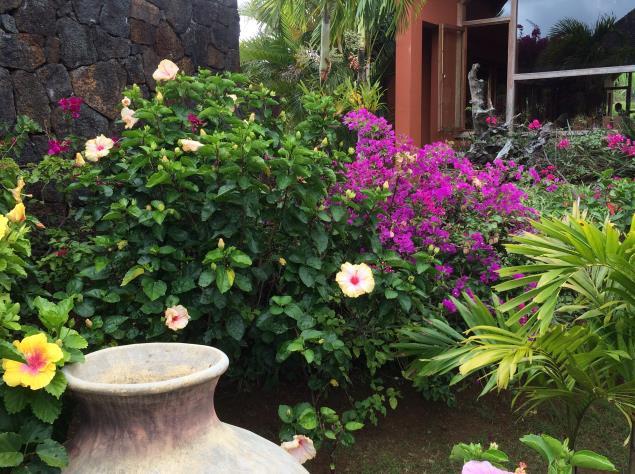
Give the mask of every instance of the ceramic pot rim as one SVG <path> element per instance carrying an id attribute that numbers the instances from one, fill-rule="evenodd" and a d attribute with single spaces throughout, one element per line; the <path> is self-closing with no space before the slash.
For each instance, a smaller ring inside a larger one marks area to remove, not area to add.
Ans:
<path id="1" fill-rule="evenodd" d="M 182 343 L 142 343 L 106 348 L 87 354 L 85 362 L 72 364 L 62 369 L 67 380 L 69 389 L 73 392 L 97 394 L 112 396 L 148 395 L 169 392 L 207 382 L 219 377 L 228 369 L 229 360 L 226 354 L 217 348 L 203 345 Z M 98 358 L 106 353 L 133 351 L 137 348 L 142 349 L 160 349 L 167 346 L 173 349 L 179 347 L 184 352 L 194 347 L 198 351 L 204 351 L 210 353 L 210 359 L 215 361 L 211 366 L 186 375 L 159 381 L 132 384 L 126 383 L 107 383 L 90 381 L 73 374 L 73 367 L 88 363 L 93 359 Z"/>

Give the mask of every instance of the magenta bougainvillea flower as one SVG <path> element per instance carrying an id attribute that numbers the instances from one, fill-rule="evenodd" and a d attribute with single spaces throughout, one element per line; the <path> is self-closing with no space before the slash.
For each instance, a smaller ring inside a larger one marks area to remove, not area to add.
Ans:
<path id="1" fill-rule="evenodd" d="M 564 149 L 568 149 L 570 146 L 571 145 L 570 140 L 566 139 L 568 138 L 564 138 L 560 140 L 556 146 L 557 148 L 562 150 Z"/>
<path id="2" fill-rule="evenodd" d="M 71 96 L 71 97 L 59 99 L 58 103 L 59 107 L 68 115 L 72 118 L 76 119 L 80 117 L 81 106 L 84 102 L 82 98 L 77 96 Z"/>
<path id="3" fill-rule="evenodd" d="M 531 121 L 528 126 L 529 130 L 539 130 L 542 126 L 541 122 L 537 119 L 535 119 Z"/>
<path id="4" fill-rule="evenodd" d="M 197 132 L 200 128 L 204 126 L 206 122 L 202 120 L 196 115 L 192 113 L 188 113 L 187 119 L 190 124 L 192 132 Z"/>
<path id="5" fill-rule="evenodd" d="M 524 169 L 512 161 L 498 160 L 479 169 L 465 157 L 457 155 L 451 147 L 441 142 L 419 148 L 398 140 L 391 126 L 384 118 L 378 117 L 363 108 L 346 114 L 344 122 L 350 130 L 358 133 L 355 160 L 342 166 L 343 180 L 332 189 L 332 201 L 352 202 L 359 205 L 372 198 L 367 191 L 380 189 L 390 192 L 389 197 L 382 201 L 369 203 L 372 208 L 380 210 L 373 218 L 349 209 L 349 219 L 367 219 L 373 222 L 384 247 L 406 256 L 434 249 L 435 257 L 441 262 L 436 266 L 437 279 L 443 287 L 457 297 L 471 285 L 488 285 L 497 279 L 500 262 L 495 246 L 507 234 L 527 229 L 526 218 L 535 215 L 535 211 L 524 204 L 525 194 L 515 183 L 522 177 Z"/>
<path id="6" fill-rule="evenodd" d="M 52 156 L 67 152 L 70 148 L 70 144 L 68 141 L 48 140 L 48 149 L 47 154 Z"/>

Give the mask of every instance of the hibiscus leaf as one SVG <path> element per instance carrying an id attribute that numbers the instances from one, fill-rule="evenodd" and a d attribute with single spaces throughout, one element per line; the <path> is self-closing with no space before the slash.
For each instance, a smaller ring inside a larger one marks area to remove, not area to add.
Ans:
<path id="1" fill-rule="evenodd" d="M 48 465 L 54 467 L 64 467 L 68 465 L 68 456 L 64 447 L 59 443 L 51 439 L 48 439 L 37 445 L 36 449 L 36 453 L 41 460 Z"/>
<path id="2" fill-rule="evenodd" d="M 65 390 L 67 385 L 67 381 L 64 375 L 61 371 L 57 371 L 54 377 L 51 381 L 45 388 L 46 392 L 50 394 L 59 399 L 62 394 L 63 394 Z"/>
<path id="3" fill-rule="evenodd" d="M 38 391 L 32 396 L 30 401 L 32 410 L 35 416 L 42 421 L 46 423 L 53 423 L 59 416 L 61 412 L 61 401 L 49 394 L 43 391 Z"/>
<path id="4" fill-rule="evenodd" d="M 4 391 L 4 404 L 6 409 L 9 414 L 13 414 L 17 413 L 21 411 L 27 406 L 29 399 L 29 390 L 21 387 L 13 387 L 9 389 Z"/>
<path id="5" fill-rule="evenodd" d="M 23 456 L 20 452 L 23 442 L 22 438 L 19 434 L 11 432 L 7 432 L 3 433 L 0 433 L 0 467 L 11 467 L 20 465 L 23 460 Z"/>

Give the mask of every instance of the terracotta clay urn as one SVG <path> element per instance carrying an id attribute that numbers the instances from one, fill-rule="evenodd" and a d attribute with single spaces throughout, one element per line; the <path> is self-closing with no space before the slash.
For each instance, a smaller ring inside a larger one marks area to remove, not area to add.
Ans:
<path id="1" fill-rule="evenodd" d="M 308 473 L 295 459 L 280 447 L 246 430 L 221 422 L 215 413 L 214 392 L 220 376 L 226 371 L 229 362 L 226 354 L 213 347 L 176 343 L 148 343 L 108 348 L 87 355 L 84 363 L 71 365 L 63 368 L 72 395 L 78 404 L 77 430 L 67 444 L 70 461 L 64 472 L 71 474 L 133 474 L 276 473 Z"/>

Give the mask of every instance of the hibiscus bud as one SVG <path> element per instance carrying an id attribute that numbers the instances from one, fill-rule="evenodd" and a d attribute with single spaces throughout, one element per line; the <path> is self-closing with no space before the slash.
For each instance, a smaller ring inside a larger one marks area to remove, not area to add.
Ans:
<path id="1" fill-rule="evenodd" d="M 206 136 L 207 134 L 203 128 L 201 128 L 199 132 L 200 136 Z"/>
<path id="2" fill-rule="evenodd" d="M 328 138 L 326 137 L 325 136 L 321 143 L 322 146 L 327 146 L 329 142 L 328 143 Z"/>
<path id="3" fill-rule="evenodd" d="M 249 122 L 254 122 L 256 117 L 254 112 L 252 112 L 249 117 Z"/>
<path id="4" fill-rule="evenodd" d="M 434 246 L 431 244 L 430 244 L 427 249 L 428 251 L 428 253 L 433 253 L 434 250 Z"/>
<path id="5" fill-rule="evenodd" d="M 389 189 L 389 185 L 388 181 L 385 181 L 383 184 L 383 189 L 385 190 Z"/>
<path id="6" fill-rule="evenodd" d="M 86 164 L 84 159 L 81 153 L 77 152 L 75 156 L 74 166 L 77 167 L 81 167 L 85 165 Z"/>
<path id="7" fill-rule="evenodd" d="M 93 324 L 91 320 L 90 319 L 86 319 L 85 322 L 86 327 L 88 328 L 92 328 Z"/>
<path id="8" fill-rule="evenodd" d="M 125 107 L 129 107 L 131 105 L 131 101 L 126 95 L 121 101 L 122 106 Z"/>
<path id="9" fill-rule="evenodd" d="M 182 152 L 180 148 L 179 147 L 175 147 L 174 150 L 174 152 L 176 155 L 180 155 Z"/>
<path id="10" fill-rule="evenodd" d="M 286 266 L 287 262 L 283 257 L 280 257 L 278 261 L 281 266 Z"/>
<path id="11" fill-rule="evenodd" d="M 278 117 L 280 120 L 285 121 L 286 119 L 286 115 L 285 111 L 281 111 Z"/>
<path id="12" fill-rule="evenodd" d="M 38 221 L 36 224 L 35 224 L 38 229 L 44 229 L 47 227 L 44 224 Z"/>
<path id="13" fill-rule="evenodd" d="M 156 100 L 159 104 L 163 103 L 164 98 L 162 93 L 159 90 L 156 95 Z"/>
<path id="14" fill-rule="evenodd" d="M 331 379 L 329 382 L 330 385 L 334 387 L 338 387 L 339 385 L 338 381 L 335 379 Z"/>
<path id="15" fill-rule="evenodd" d="M 302 136 L 300 132 L 301 131 L 296 131 L 296 134 L 295 135 L 297 139 L 300 139 Z"/>
<path id="16" fill-rule="evenodd" d="M 218 248 L 222 250 L 223 249 L 225 248 L 225 243 L 223 239 L 221 238 L 219 238 L 218 243 Z"/>

